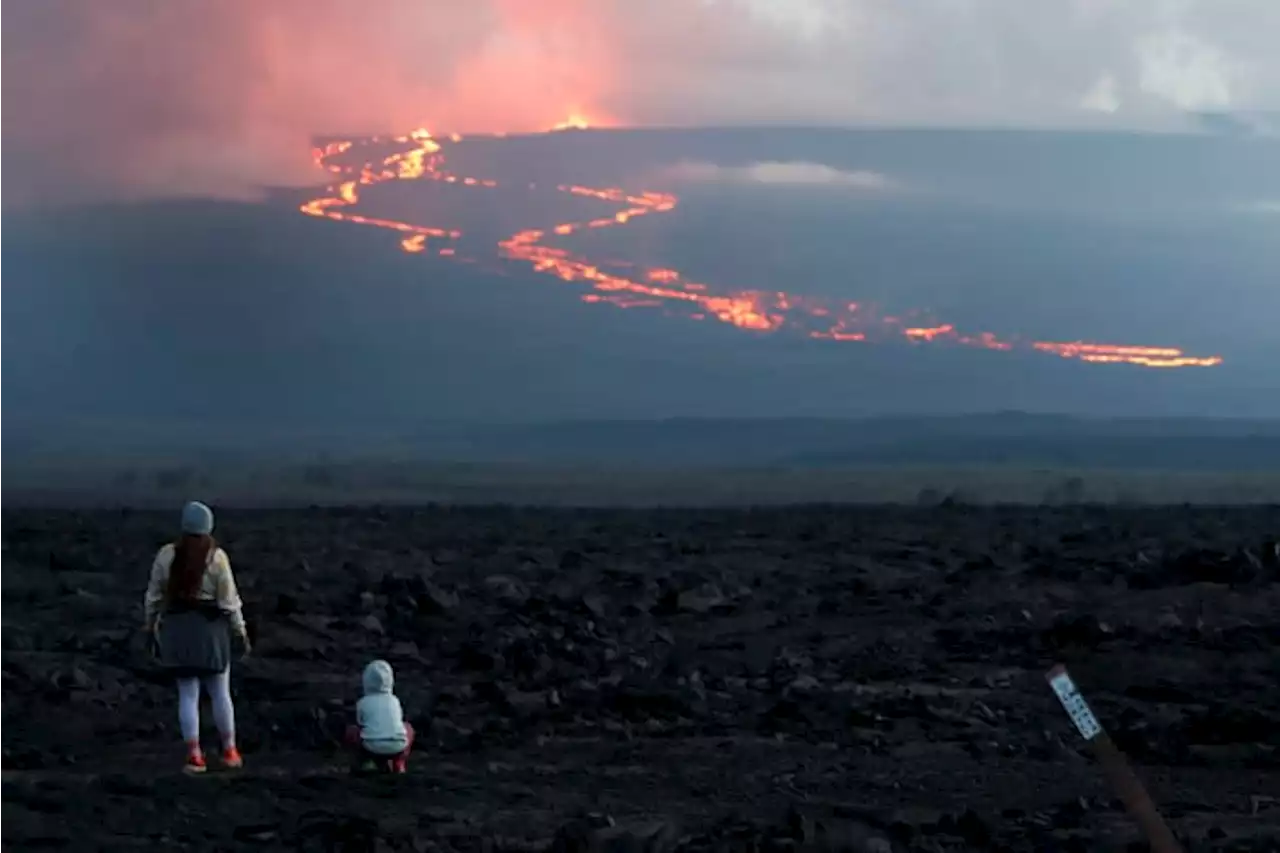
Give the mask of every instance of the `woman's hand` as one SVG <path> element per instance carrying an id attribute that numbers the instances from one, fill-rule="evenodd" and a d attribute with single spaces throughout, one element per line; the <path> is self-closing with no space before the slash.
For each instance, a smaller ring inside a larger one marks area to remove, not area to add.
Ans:
<path id="1" fill-rule="evenodd" d="M 144 636 L 147 650 L 153 657 L 159 657 L 159 643 L 156 631 L 156 627 L 154 623 L 149 622 L 140 627 L 140 633 Z"/>

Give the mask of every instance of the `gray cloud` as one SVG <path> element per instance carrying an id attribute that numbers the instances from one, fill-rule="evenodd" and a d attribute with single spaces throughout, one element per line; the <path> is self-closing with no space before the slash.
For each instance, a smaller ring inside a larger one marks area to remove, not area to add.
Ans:
<path id="1" fill-rule="evenodd" d="M 1280 91 L 1280 52 L 1274 50 L 1274 34 L 1280 31 L 1280 4 L 1265 0 L 924 0 L 908 3 L 884 3 L 877 0 L 800 0 L 787 4 L 756 0 L 709 4 L 718 9 L 767 5 L 775 9 L 798 7 L 822 10 L 826 25 L 778 29 L 771 39 L 736 38 L 737 51 L 709 52 L 699 48 L 700 34 L 684 35 L 670 50 L 677 64 L 655 69 L 644 62 L 644 46 L 655 34 L 641 33 L 632 48 L 644 71 L 635 79 L 661 81 L 642 100 L 653 113 L 677 109 L 688 115 L 717 111 L 740 119 L 769 118 L 799 121 L 1089 125 L 1102 121 L 1097 106 L 1110 106 L 1107 123 L 1133 127 L 1173 126 L 1179 111 L 1209 109 L 1275 109 Z"/>
<path id="2" fill-rule="evenodd" d="M 682 161 L 664 170 L 663 177 L 679 182 L 700 182 L 836 188 L 869 193 L 895 192 L 902 189 L 901 183 L 882 173 L 868 170 L 841 170 L 825 164 L 802 161 L 761 161 L 742 166 L 727 166 L 714 163 L 695 161 Z"/>
<path id="3" fill-rule="evenodd" d="M 3 33 L 5 205 L 165 192 L 245 196 L 263 184 L 296 184 L 318 180 L 307 150 L 312 133 L 398 130 L 423 124 L 440 130 L 534 130 L 579 111 L 623 123 L 703 124 L 748 122 L 970 124 L 1185 128 L 1185 110 L 1274 110 L 1280 87 L 1280 2 L 1269 0 L 670 0 L 362 0 L 9 0 Z"/>

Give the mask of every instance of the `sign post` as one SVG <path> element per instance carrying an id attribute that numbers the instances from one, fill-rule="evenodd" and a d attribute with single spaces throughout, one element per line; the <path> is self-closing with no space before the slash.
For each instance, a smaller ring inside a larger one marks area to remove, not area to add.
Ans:
<path id="1" fill-rule="evenodd" d="M 1090 746 L 1113 790 L 1142 829 L 1154 853 L 1183 853 L 1182 848 L 1163 819 L 1154 803 L 1124 756 L 1105 732 L 1063 665 L 1057 664 L 1045 676 L 1079 733 Z"/>

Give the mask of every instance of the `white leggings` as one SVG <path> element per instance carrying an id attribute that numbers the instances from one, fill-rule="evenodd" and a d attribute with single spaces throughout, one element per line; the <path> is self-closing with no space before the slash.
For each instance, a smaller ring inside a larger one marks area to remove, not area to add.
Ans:
<path id="1" fill-rule="evenodd" d="M 183 740 L 189 742 L 198 740 L 200 732 L 200 691 L 202 684 L 211 701 L 213 717 L 224 748 L 235 744 L 235 728 L 234 709 L 230 693 L 229 668 L 223 672 L 208 676 L 177 679 L 179 698 L 179 720 Z"/>

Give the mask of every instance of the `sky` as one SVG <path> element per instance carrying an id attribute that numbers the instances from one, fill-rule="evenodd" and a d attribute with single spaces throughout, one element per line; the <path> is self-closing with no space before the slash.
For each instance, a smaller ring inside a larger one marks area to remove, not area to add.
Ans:
<path id="1" fill-rule="evenodd" d="M 1271 112 L 1280 108 L 1280 53 L 1274 50 L 1280 2 L 1266 0 L 469 0 L 8 0 L 3 31 L 3 139 L 5 208 L 179 194 L 251 199 L 265 186 L 309 185 L 320 179 L 309 153 L 314 134 L 398 131 L 424 126 L 438 132 L 529 131 L 547 128 L 573 114 L 611 125 L 787 124 L 826 125 L 892 124 L 1172 128 L 1187 111 Z"/>

